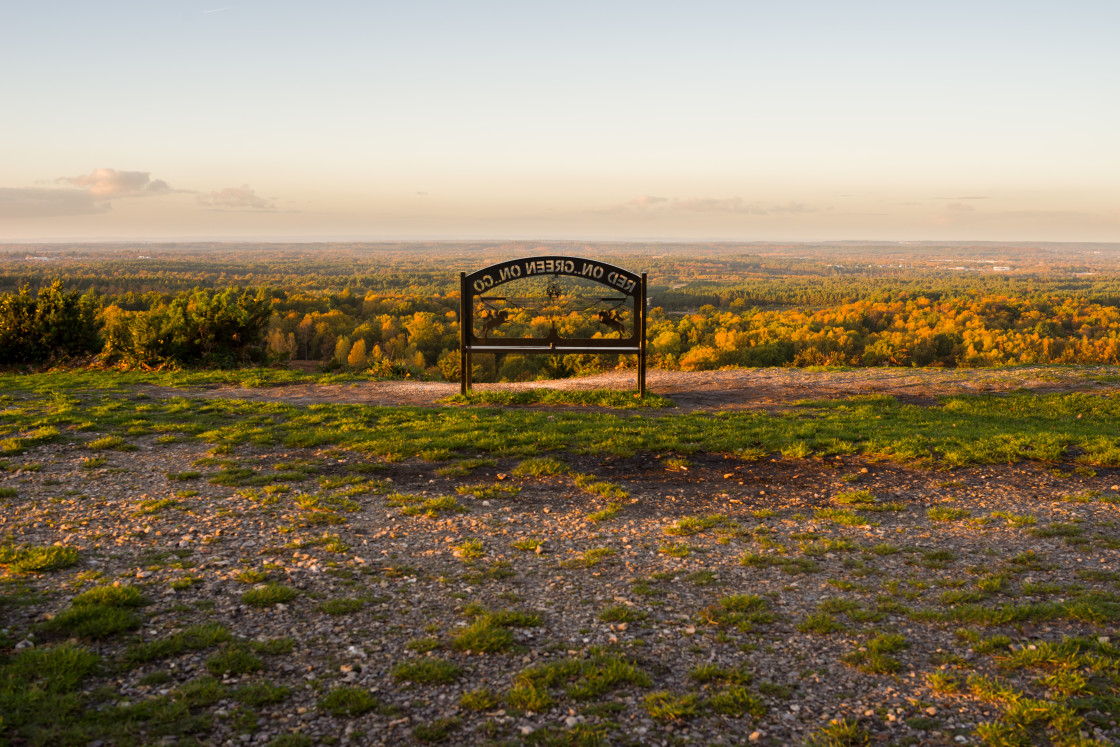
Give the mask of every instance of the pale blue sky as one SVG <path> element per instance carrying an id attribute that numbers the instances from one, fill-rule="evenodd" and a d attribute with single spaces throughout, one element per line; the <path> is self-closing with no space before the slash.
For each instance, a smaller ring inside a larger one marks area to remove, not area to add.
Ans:
<path id="1" fill-rule="evenodd" d="M 0 16 L 0 164 L 0 240 L 47 238 L 184 237 L 361 238 L 418 237 L 833 239 L 1052 239 L 1120 241 L 1120 2 L 494 2 L 58 1 L 8 3 Z"/>

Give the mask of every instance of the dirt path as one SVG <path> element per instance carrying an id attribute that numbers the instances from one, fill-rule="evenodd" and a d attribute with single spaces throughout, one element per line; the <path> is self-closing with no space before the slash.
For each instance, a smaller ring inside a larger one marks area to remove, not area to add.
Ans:
<path id="1" fill-rule="evenodd" d="M 783 407 L 800 400 L 888 394 L 910 404 L 933 405 L 940 396 L 1029 390 L 1034 392 L 1113 391 L 1120 389 L 1120 368 L 1107 366 L 1066 368 L 1041 366 L 1006 369 L 923 369 L 889 368 L 825 371 L 785 368 L 747 369 L 703 372 L 649 371 L 648 384 L 651 392 L 669 397 L 683 410 L 769 409 Z M 446 382 L 382 381 L 345 384 L 302 384 L 252 389 L 227 385 L 199 391 L 198 396 L 286 402 L 303 405 L 321 403 L 358 403 L 383 406 L 433 406 L 458 392 L 458 384 Z M 476 384 L 476 390 L 550 388 L 559 389 L 634 388 L 633 371 L 614 371 L 588 377 L 506 384 Z"/>

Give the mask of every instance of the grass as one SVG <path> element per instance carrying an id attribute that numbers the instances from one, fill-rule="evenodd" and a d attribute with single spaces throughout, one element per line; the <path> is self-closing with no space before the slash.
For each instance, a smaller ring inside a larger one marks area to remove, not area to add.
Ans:
<path id="1" fill-rule="evenodd" d="M 215 676 L 220 676 L 228 674 L 237 675 L 250 674 L 262 670 L 264 666 L 262 660 L 253 653 L 249 647 L 236 644 L 231 644 L 224 647 L 206 660 L 205 664 L 208 671 Z"/>
<path id="2" fill-rule="evenodd" d="M 400 507 L 402 515 L 411 516 L 420 516 L 430 519 L 436 519 L 446 513 L 466 513 L 468 509 L 451 496 L 443 496 L 427 498 L 399 493 L 395 493 L 386 496 L 386 504 L 392 507 Z"/>
<path id="3" fill-rule="evenodd" d="M 608 693 L 624 687 L 636 687 L 643 688 L 651 686 L 653 680 L 636 663 L 621 655 L 594 650 L 589 658 L 566 658 L 532 666 L 524 669 L 515 676 L 513 688 L 508 693 L 507 698 L 513 707 L 540 712 L 552 706 L 560 688 L 568 698 L 579 701 L 590 701 L 599 699 Z"/>
<path id="4" fill-rule="evenodd" d="M 766 598 L 753 594 L 736 594 L 719 598 L 716 603 L 701 610 L 698 615 L 700 622 L 714 626 L 733 627 L 745 633 L 753 632 L 760 626 L 772 623 L 778 618 L 770 609 L 770 604 Z"/>
<path id="5" fill-rule="evenodd" d="M 451 464 L 437 469 L 436 473 L 441 476 L 448 477 L 452 477 L 465 476 L 482 467 L 493 467 L 497 466 L 496 460 L 483 458 L 475 458 L 471 459 L 461 459 Z"/>
<path id="6" fill-rule="evenodd" d="M 621 512 L 623 507 L 621 503 L 611 502 L 604 508 L 586 515 L 588 520 L 597 523 L 607 521 L 616 517 Z"/>
<path id="7" fill-rule="evenodd" d="M 28 545 L 0 545 L 0 566 L 13 573 L 37 573 L 63 569 L 76 565 L 79 559 L 79 552 L 75 548 L 57 545 L 44 546 Z"/>
<path id="8" fill-rule="evenodd" d="M 613 483 L 607 481 L 599 480 L 594 474 L 574 474 L 573 478 L 575 485 L 585 492 L 592 495 L 596 495 L 608 499 L 624 499 L 630 496 L 628 491 Z"/>
<path id="9" fill-rule="evenodd" d="M 460 697 L 459 703 L 462 708 L 474 711 L 489 711 L 494 710 L 500 705 L 501 701 L 499 697 L 492 691 L 486 688 L 480 688 L 463 693 Z"/>
<path id="10" fill-rule="evenodd" d="M 897 634 L 881 634 L 872 638 L 856 650 L 842 657 L 841 661 L 862 671 L 874 674 L 892 674 L 902 669 L 902 663 L 891 655 L 909 647 L 905 637 Z"/>
<path id="11" fill-rule="evenodd" d="M 706 704 L 709 709 L 718 714 L 738 718 L 749 716 L 757 719 L 765 715 L 766 707 L 762 700 L 742 686 L 732 686 L 720 690 L 708 697 Z"/>
<path id="12" fill-rule="evenodd" d="M 391 672 L 393 679 L 399 682 L 407 682 L 424 685 L 449 684 L 455 681 L 462 672 L 462 668 L 450 661 L 432 657 L 401 662 L 393 666 Z"/>
<path id="13" fill-rule="evenodd" d="M 336 616 L 351 614 L 359 611 L 366 606 L 366 602 L 360 599 L 346 598 L 338 598 L 326 601 L 319 606 L 319 609 L 326 614 Z"/>
<path id="14" fill-rule="evenodd" d="M 616 551 L 610 548 L 601 547 L 587 550 L 575 558 L 561 563 L 561 566 L 567 568 L 590 568 L 596 566 L 605 559 L 616 555 Z"/>
<path id="15" fill-rule="evenodd" d="M 640 621 L 646 617 L 645 614 L 631 607 L 623 605 L 613 605 L 605 608 L 598 615 L 598 619 L 604 622 L 611 623 L 635 623 Z"/>
<path id="16" fill-rule="evenodd" d="M 232 635 L 224 625 L 211 623 L 186 628 L 167 637 L 146 643 L 139 643 L 127 649 L 123 657 L 127 663 L 137 664 L 180 655 L 184 653 L 209 648 L 232 641 Z"/>
<path id="17" fill-rule="evenodd" d="M 832 633 L 844 630 L 844 626 L 835 620 L 832 614 L 822 611 L 821 612 L 810 614 L 798 624 L 797 629 L 803 633 L 819 635 L 828 635 Z"/>
<path id="18" fill-rule="evenodd" d="M 63 632 L 82 638 L 101 640 L 139 628 L 142 620 L 133 610 L 150 602 L 133 586 L 103 586 L 93 588 L 74 597 L 69 607 L 44 624 L 44 629 Z"/>
<path id="19" fill-rule="evenodd" d="M 358 687 L 343 686 L 332 689 L 318 701 L 318 707 L 336 717 L 355 718 L 380 707 L 379 701 L 367 690 Z"/>
<path id="20" fill-rule="evenodd" d="M 958 521 L 969 517 L 972 513 L 965 509 L 941 506 L 928 508 L 927 514 L 928 518 L 933 521 L 948 522 Z"/>
<path id="21" fill-rule="evenodd" d="M 681 721 L 696 717 L 699 713 L 699 699 L 697 695 L 692 693 L 679 695 L 666 691 L 659 691 L 647 695 L 643 702 L 646 711 L 653 718 L 661 722 Z"/>
<path id="22" fill-rule="evenodd" d="M 515 496 L 520 492 L 521 488 L 517 486 L 507 485 L 483 485 L 469 485 L 456 487 L 456 492 L 460 495 L 470 495 L 479 500 L 490 500 L 498 498 L 507 498 Z"/>
<path id="23" fill-rule="evenodd" d="M 309 408 L 286 404 L 229 400 L 153 400 L 142 403 L 126 399 L 111 408 L 68 405 L 59 409 L 43 388 L 58 385 L 58 375 L 34 374 L 3 379 L 10 392 L 27 395 L 22 411 L 48 410 L 59 413 L 52 418 L 53 433 L 41 438 L 56 438 L 60 428 L 72 425 L 112 433 L 124 421 L 152 429 L 189 422 L 199 439 L 221 449 L 248 443 L 279 444 L 289 447 L 343 447 L 371 456 L 413 457 L 436 451 L 458 457 L 516 456 L 549 459 L 536 456 L 547 451 L 628 455 L 639 453 L 709 453 L 784 452 L 797 459 L 802 451 L 826 451 L 843 442 L 848 453 L 908 462 L 916 461 L 949 466 L 1039 460 L 1060 461 L 1072 448 L 1085 465 L 1120 466 L 1120 437 L 1112 435 L 1108 425 L 1120 418 L 1120 398 L 1092 393 L 1049 394 L 965 395 L 944 397 L 940 408 L 905 405 L 890 397 L 867 397 L 803 403 L 792 412 L 775 414 L 748 411 L 671 413 L 654 419 L 616 411 L 544 411 L 535 409 L 451 408 L 435 411 L 409 407 L 375 408 L 346 404 L 324 404 Z M 100 373 L 68 373 L 66 386 L 100 386 Z M 159 381 L 159 374 L 130 376 L 127 381 Z M 107 436 L 106 448 L 126 445 L 120 436 Z M 24 444 L 31 436 L 15 438 Z"/>
<path id="24" fill-rule="evenodd" d="M 543 477 L 566 474 L 569 469 L 568 465 L 561 460 L 550 457 L 534 457 L 521 461 L 513 470 L 513 474 L 521 476 Z"/>
<path id="25" fill-rule="evenodd" d="M 483 541 L 478 539 L 470 539 L 452 547 L 453 553 L 456 557 L 466 560 L 477 559 L 484 557 L 486 553 L 485 545 Z"/>
<path id="26" fill-rule="evenodd" d="M 296 589 L 278 584 L 266 584 L 242 593 L 241 599 L 245 604 L 256 607 L 266 607 L 289 602 L 296 598 L 299 593 Z"/>
<path id="27" fill-rule="evenodd" d="M 129 443 L 119 436 L 107 436 L 93 440 L 87 444 L 87 448 L 94 450 L 102 450 L 131 451 L 136 450 L 136 446 Z"/>
<path id="28" fill-rule="evenodd" d="M 705 517 L 684 517 L 663 529 L 664 533 L 670 536 L 691 536 L 715 527 L 726 526 L 731 526 L 731 521 L 725 514 L 713 514 Z"/>
<path id="29" fill-rule="evenodd" d="M 454 731 L 458 731 L 462 725 L 461 719 L 457 717 L 436 718 L 429 722 L 418 724 L 413 728 L 412 733 L 413 738 L 422 743 L 436 743 L 446 741 Z"/>
<path id="30" fill-rule="evenodd" d="M 813 732 L 806 743 L 807 747 L 860 747 L 871 744 L 871 734 L 857 723 L 841 719 L 836 720 Z"/>
<path id="31" fill-rule="evenodd" d="M 454 405 L 555 405 L 603 407 L 621 409 L 674 407 L 672 401 L 662 396 L 647 392 L 643 399 L 636 391 L 594 390 L 572 390 L 535 388 L 516 391 L 510 390 L 483 390 L 473 391 L 467 395 L 454 395 L 443 400 L 444 403 Z"/>
<path id="32" fill-rule="evenodd" d="M 515 650 L 514 637 L 511 629 L 521 627 L 535 627 L 541 624 L 540 615 L 510 610 L 491 611 L 472 605 L 465 611 L 468 616 L 473 617 L 473 622 L 452 636 L 451 645 L 453 649 L 478 653 L 503 653 Z"/>

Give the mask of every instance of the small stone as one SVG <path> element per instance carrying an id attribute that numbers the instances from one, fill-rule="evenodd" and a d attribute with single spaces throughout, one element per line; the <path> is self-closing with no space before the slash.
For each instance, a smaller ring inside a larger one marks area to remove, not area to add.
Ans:
<path id="1" fill-rule="evenodd" d="M 748 738 L 750 742 L 755 742 L 760 740 L 763 736 L 762 732 L 756 730 L 751 733 Z"/>
<path id="2" fill-rule="evenodd" d="M 34 647 L 35 644 L 31 641 L 27 639 L 23 639 L 15 645 L 15 650 L 21 650 Z"/>
<path id="3" fill-rule="evenodd" d="M 534 731 L 534 727 L 526 725 L 520 727 L 520 731 L 521 735 L 526 736 L 531 735 Z"/>
<path id="4" fill-rule="evenodd" d="M 573 728 L 578 725 L 580 721 L 577 717 L 573 716 L 569 716 L 565 718 L 565 726 L 568 728 Z"/>
<path id="5" fill-rule="evenodd" d="M 931 706 L 925 709 L 925 713 L 931 716 L 933 716 L 937 714 L 937 710 L 935 707 Z"/>

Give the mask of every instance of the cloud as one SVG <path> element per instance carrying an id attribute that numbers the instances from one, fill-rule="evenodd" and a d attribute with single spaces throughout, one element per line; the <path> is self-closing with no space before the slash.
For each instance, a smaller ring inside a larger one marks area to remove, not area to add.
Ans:
<path id="1" fill-rule="evenodd" d="M 150 172 L 125 171 L 109 168 L 99 168 L 88 174 L 75 177 L 63 177 L 56 180 L 57 183 L 68 183 L 85 190 L 92 196 L 104 198 L 124 196 L 137 196 L 156 193 L 164 193 L 172 191 L 168 184 L 162 180 L 150 181 Z"/>
<path id="2" fill-rule="evenodd" d="M 93 214 L 107 212 L 111 207 L 107 204 L 99 204 L 88 191 L 73 189 L 10 188 L 0 188 L 0 218 L 38 218 Z"/>
<path id="3" fill-rule="evenodd" d="M 758 202 L 749 202 L 740 197 L 718 198 L 705 197 L 701 198 L 673 199 L 648 195 L 643 195 L 623 203 L 594 212 L 609 214 L 627 212 L 639 212 L 649 214 L 671 212 L 721 213 L 751 215 L 795 214 L 817 212 L 818 209 L 800 202 L 791 202 L 783 204 L 766 204 Z"/>
<path id="4" fill-rule="evenodd" d="M 973 206 L 960 202 L 953 202 L 945 206 L 947 210 L 962 212 L 973 212 L 976 210 Z"/>
<path id="5" fill-rule="evenodd" d="M 247 184 L 240 187 L 231 187 L 198 195 L 197 200 L 201 205 L 215 209 L 262 211 L 271 211 L 276 209 L 274 203 L 257 195 Z"/>
<path id="6" fill-rule="evenodd" d="M 749 214 L 765 215 L 768 211 L 757 203 L 748 203 L 738 196 L 730 198 L 694 198 L 682 200 L 674 200 L 672 205 L 674 209 L 692 212 L 711 212 Z"/>
<path id="7" fill-rule="evenodd" d="M 938 197 L 934 199 L 942 200 L 965 201 L 990 199 L 989 196 L 962 196 L 958 197 Z"/>

